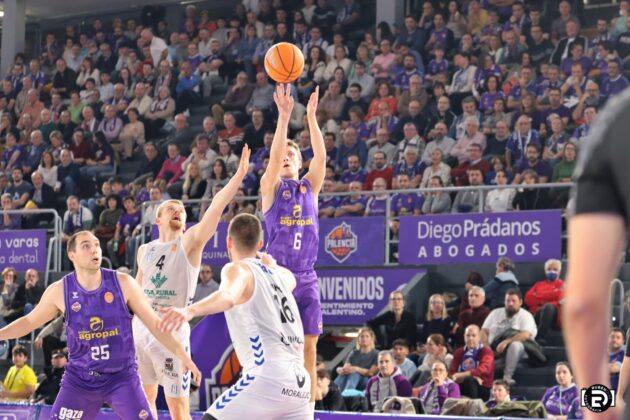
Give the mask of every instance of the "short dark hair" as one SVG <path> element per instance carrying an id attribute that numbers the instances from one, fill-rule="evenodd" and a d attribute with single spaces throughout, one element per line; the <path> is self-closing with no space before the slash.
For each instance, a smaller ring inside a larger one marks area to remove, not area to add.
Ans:
<path id="1" fill-rule="evenodd" d="M 233 239 L 235 247 L 240 250 L 247 251 L 256 250 L 261 239 L 262 231 L 262 227 L 259 220 L 254 216 L 250 214 L 240 214 L 233 218 L 228 227 L 228 236 Z"/>
<path id="2" fill-rule="evenodd" d="M 317 372 L 317 378 L 321 379 L 326 378 L 331 379 L 331 375 L 329 370 L 327 369 L 318 369 Z"/>
<path id="3" fill-rule="evenodd" d="M 506 296 L 511 295 L 516 296 L 521 300 L 523 299 L 522 294 L 520 290 L 516 288 L 511 288 L 506 291 Z"/>
<path id="4" fill-rule="evenodd" d="M 70 238 L 67 243 L 67 252 L 74 252 L 76 248 L 76 246 L 77 238 L 85 234 L 93 234 L 89 231 L 87 230 L 83 230 L 73 234 Z"/>
<path id="5" fill-rule="evenodd" d="M 392 344 L 392 348 L 396 347 L 397 346 L 405 347 L 409 349 L 409 345 L 407 341 L 404 339 L 395 339 Z"/>
<path id="6" fill-rule="evenodd" d="M 22 345 L 17 345 L 13 348 L 12 353 L 13 357 L 14 356 L 18 354 L 21 354 L 28 358 L 29 356 L 28 350 Z"/>
<path id="7" fill-rule="evenodd" d="M 621 334 L 625 341 L 625 334 L 624 330 L 618 327 L 615 327 L 611 329 L 611 333 L 616 332 L 621 333 Z"/>
<path id="8" fill-rule="evenodd" d="M 493 381 L 493 386 L 501 386 L 505 388 L 508 392 L 510 391 L 510 387 L 508 383 L 505 381 L 501 379 L 498 379 Z"/>

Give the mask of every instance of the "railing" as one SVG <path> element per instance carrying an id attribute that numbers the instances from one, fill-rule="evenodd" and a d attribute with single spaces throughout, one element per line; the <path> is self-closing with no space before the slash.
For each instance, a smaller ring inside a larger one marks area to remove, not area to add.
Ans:
<path id="1" fill-rule="evenodd" d="M 397 193 L 416 193 L 443 192 L 450 193 L 464 191 L 478 191 L 485 192 L 479 195 L 479 210 L 485 207 L 486 192 L 500 188 L 505 189 L 567 189 L 572 187 L 573 183 L 545 183 L 547 184 L 519 185 L 510 184 L 503 186 L 490 185 L 457 187 L 420 188 L 401 190 L 371 191 L 360 191 L 361 196 L 387 195 L 385 215 L 386 222 L 396 218 L 392 217 L 391 206 L 392 197 Z M 391 245 L 397 243 L 397 240 L 391 238 L 391 230 L 389 223 L 385 223 L 385 264 L 391 265 L 395 263 L 392 259 L 389 251 Z M 212 198 L 204 198 L 200 199 L 188 200 L 183 201 L 186 207 L 190 205 L 203 204 L 211 203 Z M 320 196 L 332 197 L 335 196 L 344 197 L 357 194 L 354 192 L 337 192 L 328 194 L 320 193 Z M 240 200 L 254 202 L 260 198 L 259 196 L 246 196 L 238 199 Z M 142 203 L 142 212 L 146 213 L 149 205 L 160 203 L 151 201 Z M 146 235 L 142 234 L 141 244 L 144 244 Z M 133 269 L 135 270 L 135 260 Z M 148 228 L 144 225 L 143 229 Z"/>

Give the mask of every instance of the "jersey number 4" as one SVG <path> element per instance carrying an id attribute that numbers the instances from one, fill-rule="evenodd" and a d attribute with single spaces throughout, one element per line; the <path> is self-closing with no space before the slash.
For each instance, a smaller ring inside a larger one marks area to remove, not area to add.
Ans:
<path id="1" fill-rule="evenodd" d="M 165 255 L 162 255 L 158 260 L 156 264 L 156 267 L 158 267 L 160 271 L 161 270 L 163 269 L 165 259 Z"/>
<path id="2" fill-rule="evenodd" d="M 274 300 L 280 312 L 280 318 L 282 323 L 294 323 L 295 319 L 290 307 L 288 301 L 287 297 L 283 294 L 282 290 L 277 285 L 272 283 L 272 288 L 278 293 L 273 295 Z"/>
<path id="3" fill-rule="evenodd" d="M 109 360 L 110 353 L 109 352 L 109 345 L 100 345 L 102 346 L 97 346 L 91 347 L 91 358 L 94 360 Z"/>

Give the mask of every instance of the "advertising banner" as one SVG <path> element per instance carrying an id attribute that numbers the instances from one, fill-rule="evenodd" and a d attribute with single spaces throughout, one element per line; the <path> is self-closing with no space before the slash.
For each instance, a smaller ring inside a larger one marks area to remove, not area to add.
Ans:
<path id="1" fill-rule="evenodd" d="M 499 257 L 506 256 L 517 262 L 535 262 L 561 257 L 561 211 L 556 210 L 548 211 L 520 211 L 501 213 L 461 214 L 400 217 L 399 259 L 402 264 L 439 264 L 496 262 Z"/>
<path id="2" fill-rule="evenodd" d="M 46 230 L 42 229 L 36 230 L 28 230 L 0 231 L 0 269 L 7 267 L 13 267 L 19 272 L 32 268 L 43 273 L 46 269 L 46 261 L 47 255 L 46 248 Z"/>
<path id="3" fill-rule="evenodd" d="M 390 293 L 399 290 L 412 281 L 418 281 L 426 271 L 413 268 L 370 268 L 368 269 L 317 269 L 324 325 L 364 325 L 366 321 L 375 317 L 382 310 L 388 306 Z"/>
<path id="4" fill-rule="evenodd" d="M 319 221 L 320 229 L 319 248 L 317 266 L 354 266 L 383 264 L 385 260 L 385 232 L 384 217 L 356 217 L 325 219 Z"/>
<path id="5" fill-rule="evenodd" d="M 219 223 L 216 232 L 209 240 L 203 250 L 202 259 L 202 263 L 217 267 L 221 267 L 229 262 L 229 258 L 226 243 L 228 223 Z M 157 225 L 152 225 L 151 238 L 153 241 L 159 237 Z M 196 223 L 187 223 L 187 229 L 193 226 Z"/>

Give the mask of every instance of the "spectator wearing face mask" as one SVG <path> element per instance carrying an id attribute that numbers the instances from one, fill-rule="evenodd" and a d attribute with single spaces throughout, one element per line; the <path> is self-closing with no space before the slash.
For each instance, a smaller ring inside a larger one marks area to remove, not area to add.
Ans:
<path id="1" fill-rule="evenodd" d="M 564 283 L 560 276 L 562 266 L 561 261 L 554 259 L 550 259 L 545 262 L 545 280 L 540 281 L 535 283 L 525 295 L 525 302 L 531 312 L 534 316 L 537 323 L 538 330 L 537 341 L 540 343 L 554 326 L 561 327 L 561 305 L 564 298 Z"/>

